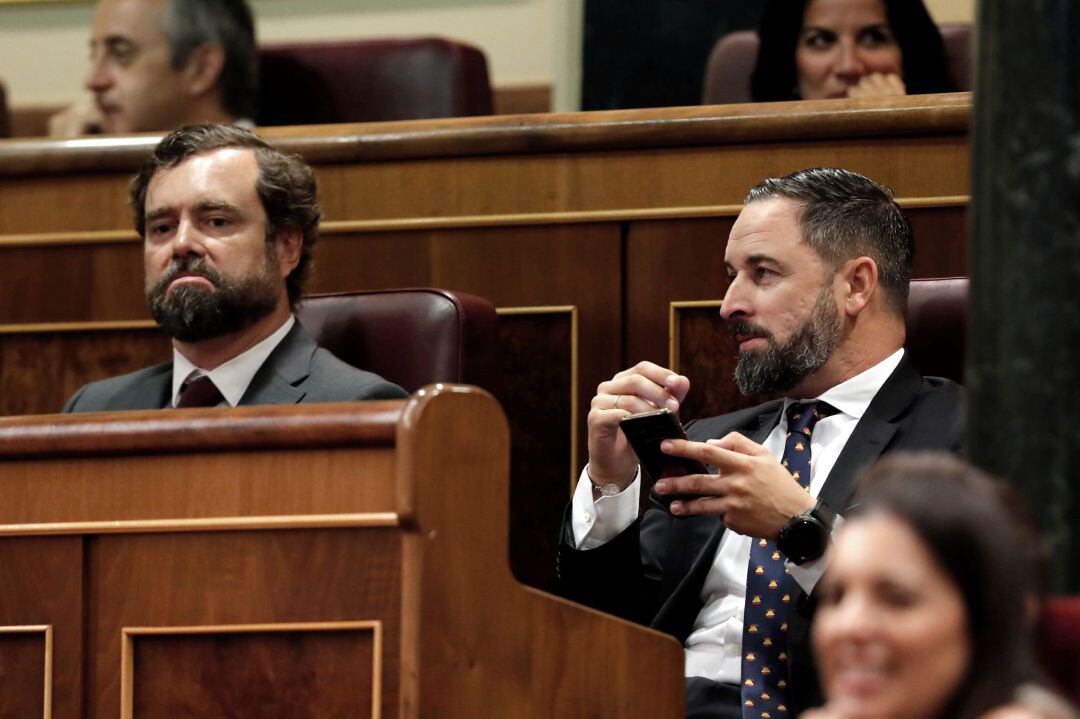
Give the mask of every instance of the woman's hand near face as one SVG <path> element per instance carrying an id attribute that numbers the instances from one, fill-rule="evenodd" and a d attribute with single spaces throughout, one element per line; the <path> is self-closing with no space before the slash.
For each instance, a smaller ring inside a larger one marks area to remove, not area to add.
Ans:
<path id="1" fill-rule="evenodd" d="M 848 98 L 868 98 L 901 96 L 906 95 L 906 88 L 903 81 L 899 75 L 892 73 L 871 73 L 862 77 L 856 84 L 848 89 Z"/>

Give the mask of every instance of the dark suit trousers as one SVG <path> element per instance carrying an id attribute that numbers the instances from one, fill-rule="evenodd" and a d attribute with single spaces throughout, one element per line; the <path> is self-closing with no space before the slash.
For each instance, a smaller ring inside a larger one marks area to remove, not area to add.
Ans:
<path id="1" fill-rule="evenodd" d="M 686 719 L 742 719 L 740 690 L 737 686 L 719 683 L 702 677 L 686 677 Z"/>

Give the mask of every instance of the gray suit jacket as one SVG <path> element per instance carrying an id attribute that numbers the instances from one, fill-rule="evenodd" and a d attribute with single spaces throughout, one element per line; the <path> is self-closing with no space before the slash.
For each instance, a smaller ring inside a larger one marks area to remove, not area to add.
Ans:
<path id="1" fill-rule="evenodd" d="M 384 399 L 400 399 L 409 396 L 402 388 L 372 373 L 357 369 L 341 361 L 327 350 L 318 347 L 308 333 L 297 322 L 260 368 L 240 401 L 239 405 L 285 404 Z M 64 406 L 63 412 L 91 412 L 164 408 L 170 404 L 172 389 L 172 362 L 90 383 L 79 389 Z"/>

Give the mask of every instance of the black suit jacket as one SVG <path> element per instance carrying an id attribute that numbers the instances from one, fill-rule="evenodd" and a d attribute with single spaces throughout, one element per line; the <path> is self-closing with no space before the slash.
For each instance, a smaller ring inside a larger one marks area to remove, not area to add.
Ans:
<path id="1" fill-rule="evenodd" d="M 652 494 L 644 516 L 608 544 L 589 551 L 576 550 L 568 517 L 564 525 L 556 564 L 555 585 L 563 596 L 664 631 L 685 642 L 702 607 L 701 591 L 725 530 L 719 519 L 709 516 L 676 519 Z M 878 393 L 853 431 L 824 484 L 818 498 L 841 513 L 850 507 L 856 475 L 888 450 L 960 450 L 963 426 L 963 389 L 947 379 L 921 377 L 905 356 Z M 789 669 L 795 716 L 804 709 L 821 702 L 809 649 L 808 628 L 813 611 L 813 599 L 798 591 L 789 623 Z M 699 441 L 721 437 L 734 430 L 761 444 L 780 420 L 782 399 L 755 407 L 694 422 L 686 426 L 689 438 Z"/>
<path id="2" fill-rule="evenodd" d="M 290 331 L 274 349 L 255 375 L 240 401 L 239 405 L 284 404 L 383 399 L 400 399 L 409 396 L 402 388 L 373 373 L 357 369 L 341 361 L 327 350 L 320 348 L 297 321 Z M 172 363 L 170 362 L 124 375 L 90 383 L 79 389 L 66 403 L 63 412 L 89 412 L 164 408 L 170 404 L 172 391 Z"/>

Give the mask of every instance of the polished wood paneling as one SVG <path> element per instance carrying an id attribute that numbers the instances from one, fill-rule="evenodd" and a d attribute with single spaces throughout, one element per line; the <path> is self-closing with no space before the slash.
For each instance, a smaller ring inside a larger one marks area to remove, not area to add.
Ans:
<path id="1" fill-rule="evenodd" d="M 15 673 L 0 691 L 0 701 L 4 707 L 12 707 L 10 716 L 26 717 L 43 716 L 45 653 L 38 655 L 34 646 L 51 647 L 48 687 L 53 718 L 66 719 L 80 716 L 82 684 L 84 627 L 82 620 L 84 593 L 83 538 L 77 536 L 59 537 L 0 537 L 0 627 L 49 626 L 51 636 L 46 640 L 44 633 L 35 631 L 31 647 L 23 646 L 17 655 L 8 654 L 8 648 L 0 648 L 0 653 Z M 19 493 L 8 484 L 3 489 L 9 501 Z M 0 475 L 0 481 L 6 481 L 7 475 Z M 0 647 L 11 647 L 0 641 Z"/>
<path id="2" fill-rule="evenodd" d="M 125 629 L 125 670 L 131 669 L 122 693 L 122 719 L 184 716 L 243 716 L 253 706 L 259 706 L 261 717 L 345 717 L 370 718 L 382 716 L 380 674 L 382 646 L 380 625 L 376 622 L 350 628 L 346 623 L 219 627 Z"/>
<path id="3" fill-rule="evenodd" d="M 577 312 L 575 307 L 551 307 L 547 308 L 506 308 L 499 311 L 501 382 L 496 397 L 507 411 L 511 434 L 510 563 L 516 577 L 529 585 L 543 587 L 549 585 L 559 534 L 550 530 L 559 525 L 564 508 L 570 496 L 571 482 L 578 470 L 577 385 Z"/>
<path id="4" fill-rule="evenodd" d="M 51 672 L 52 652 L 50 627 L 0 627 L 0 719 L 22 719 L 32 717 L 51 718 Z"/>
<path id="5" fill-rule="evenodd" d="M 169 360 L 172 356 L 169 340 L 159 329 L 148 322 L 148 326 L 102 326 L 69 329 L 43 327 L 31 332 L 25 327 L 0 327 L 0 385 L 5 389 L 0 395 L 0 416 L 57 413 L 78 388 L 90 381 L 118 375 Z"/>
<path id="6" fill-rule="evenodd" d="M 91 716 L 112 717 L 120 715 L 124 632 L 133 627 L 211 626 L 380 620 L 383 624 L 380 662 L 393 668 L 400 659 L 400 532 L 389 529 L 296 530 L 273 532 L 214 532 L 190 534 L 179 541 L 171 534 L 102 536 L 91 548 L 89 564 L 94 581 L 89 599 L 95 619 L 92 641 L 101 649 L 90 673 L 99 698 Z M 357 654 L 356 637 L 328 645 L 334 635 L 298 637 L 269 632 L 247 637 L 246 642 L 217 631 L 218 640 L 165 638 L 134 637 L 133 703 L 156 710 L 148 716 L 177 716 L 159 712 L 174 699 L 195 701 L 196 716 L 244 716 L 244 711 L 222 712 L 213 708 L 213 702 L 241 701 L 245 707 L 258 706 L 267 691 L 282 705 L 278 716 L 322 716 L 314 708 L 326 701 L 356 700 L 344 686 L 336 697 L 321 690 L 327 680 L 346 672 L 350 683 L 369 686 L 364 707 L 370 715 L 375 653 Z M 216 663 L 239 653 L 248 654 L 229 670 L 200 677 L 184 667 L 208 650 Z M 387 672 L 380 690 L 382 714 L 394 717 L 397 698 L 396 672 Z M 296 671 L 279 676 L 277 689 L 259 687 L 262 680 L 275 664 L 283 671 L 291 665 Z M 168 662 L 175 661 L 177 694 L 154 695 L 169 680 Z M 308 682 L 308 694 L 286 695 L 278 692 Z M 249 688 L 247 693 L 229 694 L 230 678 L 238 681 L 234 689 Z M 275 662 L 258 667 L 253 652 Z M 140 648 L 153 643 L 152 656 L 140 656 Z M 335 657 L 345 664 L 311 662 Z M 315 672 L 329 674 L 313 685 Z M 313 705 L 299 703 L 309 698 Z"/>
<path id="7" fill-rule="evenodd" d="M 373 289 L 402 286 L 433 286 L 480 295 L 500 307 L 574 305 L 577 309 L 581 340 L 578 382 L 587 387 L 595 387 L 620 361 L 621 270 L 621 228 L 616 222 L 533 226 L 481 227 L 423 231 L 374 231 L 357 234 L 331 234 L 320 239 L 312 292 L 332 292 L 358 288 Z M 541 377 L 548 371 L 538 357 L 530 373 Z M 585 403 L 579 403 L 579 411 L 586 411 Z M 561 425 L 563 418 L 552 418 Z"/>
<path id="8" fill-rule="evenodd" d="M 690 378 L 691 388 L 680 410 L 683 420 L 713 416 L 756 405 L 772 397 L 765 395 L 743 396 L 734 381 L 734 371 L 737 360 L 737 345 L 728 333 L 726 325 L 719 316 L 720 301 L 675 302 L 670 305 L 669 316 L 670 329 L 669 368 Z"/>

